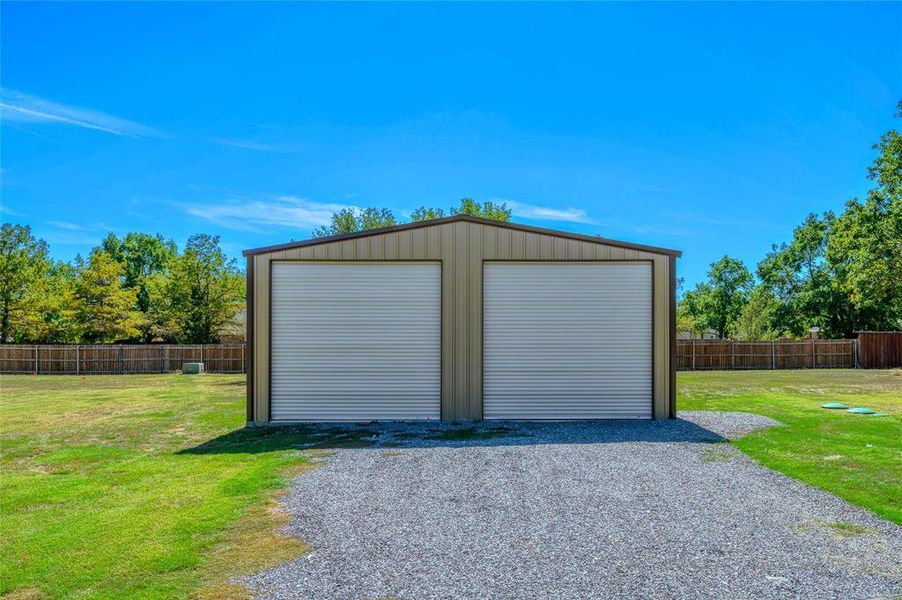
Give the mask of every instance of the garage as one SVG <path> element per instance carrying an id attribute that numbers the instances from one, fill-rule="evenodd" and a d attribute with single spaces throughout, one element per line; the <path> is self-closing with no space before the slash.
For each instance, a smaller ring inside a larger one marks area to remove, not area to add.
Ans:
<path id="1" fill-rule="evenodd" d="M 441 272 L 439 263 L 273 263 L 272 268 L 271 388 L 273 421 L 334 421 L 438 419 L 440 415 L 440 304 Z"/>
<path id="2" fill-rule="evenodd" d="M 486 263 L 484 269 L 484 419 L 570 419 L 649 418 L 652 414 L 652 288 L 651 265 L 647 263 Z"/>
<path id="3" fill-rule="evenodd" d="M 675 326 L 677 250 L 459 214 L 443 218 L 245 250 L 247 265 L 247 426 L 323 421 L 535 419 L 665 419 L 676 417 Z"/>

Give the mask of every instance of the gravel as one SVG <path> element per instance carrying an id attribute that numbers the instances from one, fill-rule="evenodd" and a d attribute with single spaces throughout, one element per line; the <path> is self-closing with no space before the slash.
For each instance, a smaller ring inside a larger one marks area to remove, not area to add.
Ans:
<path id="1" fill-rule="evenodd" d="M 777 423 L 764 417 L 742 413 L 685 412 L 675 421 L 523 423 L 482 423 L 472 428 L 450 424 L 382 424 L 365 428 L 373 433 L 374 447 L 338 450 L 318 468 L 295 479 L 284 504 L 292 516 L 288 531 L 314 546 L 311 553 L 245 580 L 260 598 L 404 598 L 890 598 L 902 591 L 902 528 L 827 494 L 757 465 L 725 441 Z"/>

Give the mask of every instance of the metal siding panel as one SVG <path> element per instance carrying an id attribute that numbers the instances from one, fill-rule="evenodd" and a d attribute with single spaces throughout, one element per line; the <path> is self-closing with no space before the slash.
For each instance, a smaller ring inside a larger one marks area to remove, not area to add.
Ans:
<path id="1" fill-rule="evenodd" d="M 441 239 L 442 259 L 442 354 L 443 358 L 442 371 L 442 419 L 448 419 L 459 418 L 454 405 L 457 389 L 457 380 L 454 361 L 455 341 L 458 337 L 455 327 L 456 322 L 455 315 L 456 298 L 455 293 L 456 285 L 453 255 L 454 241 L 452 225 L 443 225 Z"/>
<path id="2" fill-rule="evenodd" d="M 454 328 L 455 341 L 454 366 L 454 375 L 457 385 L 452 402 L 454 414 L 459 415 L 465 415 L 469 381 L 469 373 L 467 361 L 469 328 L 468 327 L 468 285 L 467 272 L 469 247 L 468 238 L 468 222 L 458 222 L 453 224 L 454 249 L 453 260 L 455 293 Z"/>
<path id="3" fill-rule="evenodd" d="M 493 259 L 497 257 L 497 227 L 482 226 L 483 241 L 482 245 L 483 259 Z"/>
<path id="4" fill-rule="evenodd" d="M 256 296 L 254 305 L 255 317 L 255 350 L 254 354 L 255 370 L 254 384 L 255 388 L 255 420 L 263 422 L 269 421 L 269 337 L 270 333 L 269 320 L 269 300 L 270 258 L 266 255 L 257 255 L 255 259 L 255 284 Z"/>
<path id="5" fill-rule="evenodd" d="M 468 289 L 468 314 L 467 318 L 468 336 L 468 352 L 467 361 L 469 385 L 464 414 L 470 419 L 481 419 L 481 406 L 474 406 L 475 399 L 481 399 L 482 393 L 482 383 L 481 379 L 482 363 L 481 351 L 482 343 L 482 322 L 481 318 L 482 280 L 483 241 L 482 232 L 483 226 L 478 224 L 469 224 L 469 253 L 467 267 Z"/>
<path id="6" fill-rule="evenodd" d="M 386 261 L 387 260 L 398 260 L 398 232 L 384 235 L 383 237 L 385 246 L 384 251 Z"/>
<path id="7" fill-rule="evenodd" d="M 506 229 L 496 228 L 497 232 L 496 253 L 497 258 L 501 260 L 511 259 L 511 230 Z"/>
<path id="8" fill-rule="evenodd" d="M 408 230 L 397 232 L 398 240 L 398 259 L 403 260 L 410 260 L 413 258 L 412 253 L 412 232 Z"/>
<path id="9" fill-rule="evenodd" d="M 652 416 L 652 278 L 651 265 L 645 263 L 486 263 L 484 277 L 484 418 L 572 419 L 587 418 L 648 418 Z"/>
<path id="10" fill-rule="evenodd" d="M 438 263 L 273 263 L 272 272 L 272 421 L 333 421 L 381 419 L 436 419 L 440 417 L 440 352 L 441 268 Z"/>

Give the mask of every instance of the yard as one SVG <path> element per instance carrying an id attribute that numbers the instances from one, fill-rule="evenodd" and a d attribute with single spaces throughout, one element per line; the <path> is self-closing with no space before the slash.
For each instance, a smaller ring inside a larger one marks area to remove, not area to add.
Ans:
<path id="1" fill-rule="evenodd" d="M 275 501 L 288 476 L 309 466 L 292 452 L 301 442 L 321 446 L 366 444 L 353 430 L 337 429 L 330 433 L 303 427 L 284 430 L 240 430 L 244 423 L 244 377 L 208 374 L 197 378 L 177 375 L 83 377 L 71 376 L 3 376 L 0 409 L 2 456 L 0 483 L 0 533 L 3 539 L 0 592 L 23 598 L 60 597 L 245 597 L 249 592 L 229 580 L 291 559 L 307 551 L 302 542 L 273 533 L 285 520 Z M 680 410 L 723 410 L 757 412 L 785 423 L 736 441 L 737 446 L 763 464 L 826 490 L 898 523 L 902 522 L 902 422 L 902 371 L 784 371 L 680 374 Z M 823 410 L 818 405 L 834 400 L 890 412 L 891 417 L 873 417 Z"/>
<path id="2" fill-rule="evenodd" d="M 734 442 L 739 448 L 764 465 L 834 494 L 852 503 L 868 508 L 880 516 L 902 525 L 902 374 L 902 370 L 806 370 L 802 371 L 752 371 L 679 373 L 678 410 L 717 410 L 751 412 L 771 417 L 787 425 L 751 435 Z M 832 401 L 841 402 L 851 407 L 862 406 L 892 415 L 886 418 L 851 414 L 843 410 L 825 410 L 819 405 Z"/>

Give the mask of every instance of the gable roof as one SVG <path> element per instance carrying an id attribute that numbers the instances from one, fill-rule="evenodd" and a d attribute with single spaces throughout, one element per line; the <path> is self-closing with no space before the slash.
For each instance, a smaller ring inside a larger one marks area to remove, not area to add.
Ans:
<path id="1" fill-rule="evenodd" d="M 380 228 L 326 237 L 316 238 L 243 250 L 243 256 L 248 256 L 327 243 L 360 238 L 417 228 L 428 227 L 461 221 L 487 225 L 521 231 L 555 236 L 563 238 L 602 244 L 617 247 L 677 257 L 681 256 L 682 252 L 678 250 L 620 241 L 600 237 L 489 219 L 482 218 L 464 214 L 458 214 L 443 218 L 407 223 Z"/>

